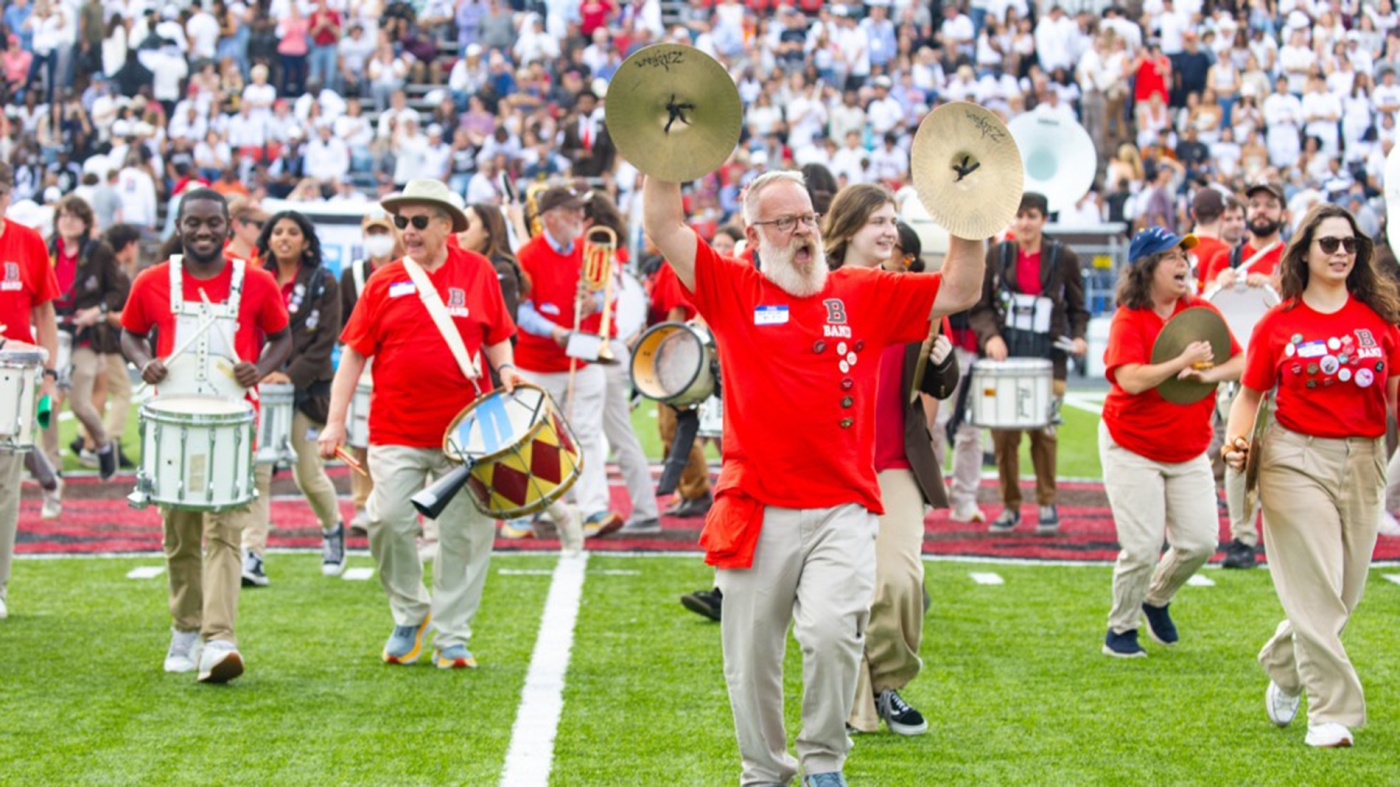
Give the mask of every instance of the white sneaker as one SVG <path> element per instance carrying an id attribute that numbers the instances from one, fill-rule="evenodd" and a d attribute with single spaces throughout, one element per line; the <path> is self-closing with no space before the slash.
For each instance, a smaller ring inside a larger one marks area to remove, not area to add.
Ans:
<path id="1" fill-rule="evenodd" d="M 8 616 L 8 610 L 6 602 L 4 598 L 0 598 L 0 619 L 6 619 Z"/>
<path id="2" fill-rule="evenodd" d="M 164 671 L 171 673 L 181 673 L 194 671 L 199 660 L 200 650 L 199 631 L 184 632 L 172 629 L 171 643 L 164 661 Z"/>
<path id="3" fill-rule="evenodd" d="M 584 541 L 584 533 L 582 523 L 582 516 L 577 506 L 568 505 L 564 508 L 568 512 L 565 521 L 556 523 L 560 541 L 561 556 L 572 557 L 582 553 Z"/>
<path id="4" fill-rule="evenodd" d="M 1400 537 L 1400 523 L 1390 511 L 1383 511 L 1379 525 L 1378 532 L 1380 536 L 1395 537 Z"/>
<path id="5" fill-rule="evenodd" d="M 986 522 L 986 515 L 975 503 L 965 507 L 957 507 L 951 512 L 950 517 L 953 521 L 966 523 L 973 522 L 982 523 Z"/>
<path id="6" fill-rule="evenodd" d="M 205 644 L 204 648 L 199 660 L 199 672 L 197 680 L 203 683 L 227 683 L 244 673 L 244 666 L 241 656 L 233 644 L 223 640 L 215 640 Z"/>
<path id="7" fill-rule="evenodd" d="M 41 520 L 55 520 L 60 517 L 62 509 L 62 495 L 64 484 L 62 477 L 55 477 L 56 485 L 54 491 L 43 491 L 42 497 Z"/>
<path id="8" fill-rule="evenodd" d="M 1323 748 L 1350 747 L 1353 745 L 1352 732 L 1342 724 L 1331 722 L 1316 725 L 1310 725 L 1305 740 L 1308 746 Z"/>
<path id="9" fill-rule="evenodd" d="M 1270 721 L 1278 727 L 1286 727 L 1294 720 L 1299 708 L 1301 697 L 1301 693 L 1297 695 L 1287 695 L 1276 683 L 1271 680 L 1266 691 L 1266 712 Z"/>

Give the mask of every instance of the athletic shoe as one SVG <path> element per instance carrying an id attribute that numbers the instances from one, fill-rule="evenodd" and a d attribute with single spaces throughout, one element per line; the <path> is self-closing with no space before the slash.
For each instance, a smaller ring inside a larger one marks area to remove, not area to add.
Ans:
<path id="1" fill-rule="evenodd" d="M 431 615 L 427 615 L 418 625 L 395 626 L 391 635 L 384 647 L 382 657 L 386 663 L 407 665 L 416 662 L 420 654 L 425 633 L 431 620 Z"/>
<path id="2" fill-rule="evenodd" d="M 1121 658 L 1142 658 L 1148 655 L 1138 642 L 1137 630 L 1133 629 L 1121 634 L 1116 633 L 1109 628 L 1102 651 L 1106 655 Z"/>
<path id="3" fill-rule="evenodd" d="M 99 468 L 99 458 L 97 453 L 85 448 L 79 453 L 78 460 L 80 465 L 87 468 Z"/>
<path id="4" fill-rule="evenodd" d="M 117 466 L 116 446 L 114 442 L 109 441 L 104 447 L 97 452 L 100 479 L 105 481 L 111 478 L 116 474 Z"/>
<path id="5" fill-rule="evenodd" d="M 900 735 L 910 736 L 924 734 L 928 729 L 928 723 L 921 713 L 907 704 L 895 690 L 885 690 L 878 694 L 876 700 L 877 713 L 885 722 L 890 731 Z"/>
<path id="6" fill-rule="evenodd" d="M 1266 712 L 1269 719 L 1273 724 L 1279 727 L 1288 727 L 1296 716 L 1301 702 L 1301 693 L 1291 696 L 1284 692 L 1276 683 L 1271 680 L 1266 691 Z"/>
<path id="7" fill-rule="evenodd" d="M 61 516 L 62 508 L 62 495 L 64 484 L 62 477 L 55 475 L 56 486 L 52 491 L 42 491 L 41 520 L 56 520 Z"/>
<path id="8" fill-rule="evenodd" d="M 81 458 L 84 451 L 85 442 L 82 435 L 77 435 L 68 445 L 68 446 L 75 457 Z"/>
<path id="9" fill-rule="evenodd" d="M 848 787 L 847 782 L 841 772 L 838 771 L 834 772 L 827 772 L 815 774 L 810 774 L 804 777 L 803 782 L 803 787 Z"/>
<path id="10" fill-rule="evenodd" d="M 434 664 L 441 669 L 453 669 L 476 668 L 478 664 L 473 655 L 464 645 L 457 644 L 441 649 L 435 650 L 433 657 Z"/>
<path id="11" fill-rule="evenodd" d="M 508 539 L 516 539 L 535 538 L 536 532 L 532 520 L 526 517 L 503 521 L 499 531 L 500 537 Z"/>
<path id="12" fill-rule="evenodd" d="M 7 605 L 5 599 L 0 598 L 0 620 L 6 619 L 8 616 L 8 610 Z"/>
<path id="13" fill-rule="evenodd" d="M 361 536 L 368 536 L 367 530 L 369 522 L 369 518 L 366 510 L 362 508 L 357 508 L 354 516 L 349 524 L 350 535 Z"/>
<path id="14" fill-rule="evenodd" d="M 590 538 L 606 536 L 622 528 L 624 523 L 622 517 L 615 513 L 605 511 L 592 514 L 584 521 L 582 528 L 584 536 Z"/>
<path id="15" fill-rule="evenodd" d="M 205 644 L 199 662 L 198 682 L 220 684 L 229 682 L 243 674 L 244 666 L 241 656 L 233 644 L 223 640 L 214 640 Z"/>
<path id="16" fill-rule="evenodd" d="M 1305 738 L 1307 745 L 1320 748 L 1332 748 L 1351 747 L 1353 743 L 1352 732 L 1342 724 L 1332 722 L 1315 725 L 1310 725 Z"/>
<path id="17" fill-rule="evenodd" d="M 1226 556 L 1221 564 L 1223 568 L 1240 569 L 1246 569 L 1255 567 L 1257 563 L 1254 548 L 1235 538 L 1226 548 Z"/>
<path id="18" fill-rule="evenodd" d="M 171 673 L 181 673 L 194 671 L 200 660 L 200 647 L 199 630 L 184 632 L 172 628 L 172 639 L 164 663 L 164 671 Z"/>
<path id="19" fill-rule="evenodd" d="M 982 523 L 986 522 L 986 515 L 975 503 L 965 507 L 957 507 L 950 514 L 950 518 L 954 521 L 964 523 Z"/>
<path id="20" fill-rule="evenodd" d="M 1021 524 L 1021 515 L 1019 510 L 1009 508 L 1005 508 L 989 526 L 988 530 L 992 533 L 1009 533 Z"/>
<path id="21" fill-rule="evenodd" d="M 1173 645 L 1180 639 L 1176 628 L 1169 613 L 1169 603 L 1160 607 L 1156 607 L 1144 602 L 1142 608 L 1147 625 L 1148 635 L 1157 643 L 1166 646 Z"/>
<path id="22" fill-rule="evenodd" d="M 717 622 L 721 620 L 722 602 L 722 593 L 717 587 L 712 590 L 701 590 L 686 594 L 681 597 L 682 604 L 687 609 Z"/>
<path id="23" fill-rule="evenodd" d="M 136 465 L 124 452 L 124 451 L 119 443 L 117 446 L 118 468 L 125 470 L 129 470 L 136 469 Z"/>
<path id="24" fill-rule="evenodd" d="M 1037 526 L 1035 532 L 1038 535 L 1054 535 L 1059 531 L 1060 521 L 1056 504 L 1044 505 L 1039 507 Z"/>
<path id="25" fill-rule="evenodd" d="M 327 533 L 323 531 L 323 542 L 322 546 L 323 554 L 322 572 L 324 576 L 338 576 L 342 574 L 346 566 L 345 535 L 345 526 L 343 522 Z"/>
<path id="26" fill-rule="evenodd" d="M 242 574 L 242 587 L 266 587 L 271 582 L 265 572 L 263 558 L 250 550 L 245 551 Z"/>
<path id="27" fill-rule="evenodd" d="M 622 535 L 645 535 L 661 533 L 662 529 L 658 518 L 654 518 L 642 520 L 634 520 L 627 523 L 617 532 Z"/>
<path id="28" fill-rule="evenodd" d="M 1383 511 L 1378 531 L 1379 536 L 1396 537 L 1400 537 L 1400 524 L 1392 513 L 1388 511 Z"/>
<path id="29" fill-rule="evenodd" d="M 713 496 L 709 491 L 697 498 L 686 500 L 678 497 L 676 502 L 668 511 L 669 515 L 679 518 L 702 518 L 707 515 L 713 503 Z"/>

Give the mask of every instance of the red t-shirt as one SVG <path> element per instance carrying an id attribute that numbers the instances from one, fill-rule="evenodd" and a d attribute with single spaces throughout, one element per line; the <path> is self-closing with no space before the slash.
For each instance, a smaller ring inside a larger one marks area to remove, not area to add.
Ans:
<path id="1" fill-rule="evenodd" d="M 1256 273 L 1268 276 L 1272 276 L 1281 260 L 1286 244 L 1280 244 L 1249 268 L 1248 273 Z M 1230 268 L 1230 250 L 1227 248 L 1221 251 L 1217 251 L 1210 259 L 1205 277 L 1205 285 L 1208 287 L 1213 284 L 1216 277 L 1223 271 Z M 1248 242 L 1244 244 L 1241 259 L 1241 267 L 1256 253 L 1257 249 Z"/>
<path id="2" fill-rule="evenodd" d="M 1104 357 L 1107 379 L 1113 384 L 1102 411 L 1102 417 L 1115 443 L 1124 448 L 1154 461 L 1175 464 L 1193 459 L 1207 450 L 1213 434 L 1212 414 L 1215 403 L 1215 392 L 1192 405 L 1178 405 L 1164 400 L 1155 388 L 1131 396 L 1117 383 L 1116 372 L 1120 366 L 1152 363 L 1152 348 L 1165 323 L 1152 309 L 1131 309 L 1119 307 L 1112 318 L 1109 338 Z M 1178 300 L 1173 316 L 1190 307 L 1203 307 L 1219 312 L 1210 302 L 1196 296 L 1188 296 Z M 1231 336 L 1231 358 L 1242 351 L 1235 339 Z M 1229 360 L 1216 358 L 1215 363 L 1222 364 Z"/>
<path id="3" fill-rule="evenodd" d="M 685 321 L 691 319 L 696 315 L 695 307 L 688 299 L 677 275 L 669 263 L 663 261 L 652 280 L 649 302 L 648 325 L 653 325 L 666 321 L 668 313 L 676 307 L 683 308 Z"/>
<path id="4" fill-rule="evenodd" d="M 571 331 L 574 327 L 575 303 L 582 262 L 582 242 L 576 239 L 570 254 L 561 256 L 550 244 L 542 232 L 533 238 L 518 250 L 517 257 L 522 268 L 532 281 L 530 299 L 539 313 L 555 324 Z M 571 359 L 552 337 L 541 337 L 522 331 L 515 347 L 515 359 L 521 369 L 542 373 L 564 372 L 569 370 Z M 585 364 L 579 361 L 576 366 L 581 369 Z"/>
<path id="5" fill-rule="evenodd" d="M 929 333 L 929 313 L 942 281 L 938 274 L 894 273 L 846 266 L 831 273 L 821 294 L 798 299 L 773 284 L 753 267 L 721 257 L 698 235 L 693 302 L 716 336 L 722 371 L 724 408 L 723 465 L 716 493 L 734 488 L 765 505 L 797 509 L 820 508 L 856 503 L 875 513 L 883 513 L 874 466 L 875 414 L 881 354 L 885 346 L 922 340 Z"/>
<path id="6" fill-rule="evenodd" d="M 399 445 L 421 448 L 440 448 L 449 422 L 478 395 L 476 387 L 466 379 L 450 349 L 421 300 L 401 259 L 379 268 L 368 281 L 340 337 L 343 343 L 375 361 L 369 425 L 370 442 L 375 445 Z M 510 339 L 516 327 L 506 308 L 494 268 L 486 258 L 474 252 L 449 248 L 447 261 L 429 275 L 462 338 L 465 349 L 483 375 L 476 380 L 483 393 L 493 387 L 481 349 Z"/>
<path id="7" fill-rule="evenodd" d="M 246 265 L 238 318 L 238 328 L 234 337 L 235 349 L 240 360 L 256 363 L 262 352 L 263 337 L 280 332 L 288 326 L 288 316 L 274 278 L 264 270 Z M 169 263 L 164 262 L 140 272 L 133 283 L 122 316 L 122 328 L 143 337 L 154 328 L 159 330 L 155 355 L 166 357 L 175 348 L 176 320 L 172 312 Z M 182 298 L 188 302 L 200 303 L 200 288 L 204 289 L 212 304 L 228 302 L 234 265 L 228 260 L 222 269 L 213 279 L 203 280 L 193 277 L 187 264 L 182 273 Z"/>
<path id="8" fill-rule="evenodd" d="M 1198 236 L 1198 245 L 1192 250 L 1188 254 L 1194 258 L 1194 266 L 1197 279 L 1197 293 L 1203 292 L 1206 286 L 1207 280 L 1208 266 L 1217 253 L 1225 252 L 1226 266 L 1228 267 L 1228 254 L 1231 247 L 1223 241 L 1217 238 Z"/>
<path id="9" fill-rule="evenodd" d="M 55 275 L 59 288 L 59 296 L 55 301 L 55 308 L 71 308 L 76 300 L 76 294 L 74 286 L 78 264 L 78 248 L 68 249 L 61 239 L 57 239 L 55 247 L 57 251 L 53 258 Z"/>
<path id="10" fill-rule="evenodd" d="M 1385 435 L 1387 419 L 1385 396 L 1391 371 L 1400 360 L 1400 331 L 1354 297 L 1335 314 L 1319 314 L 1300 299 L 1275 305 L 1256 325 L 1251 338 L 1243 384 L 1259 392 L 1271 390 L 1278 383 L 1276 414 L 1278 422 L 1291 431 L 1322 438 L 1375 437 Z"/>
<path id="11" fill-rule="evenodd" d="M 907 469 L 911 467 L 906 455 L 904 439 L 905 408 L 904 404 L 903 377 L 905 361 L 905 345 L 891 344 L 882 351 L 877 389 L 876 410 L 875 469 L 877 473 L 889 469 Z"/>
<path id="12" fill-rule="evenodd" d="M 0 237 L 0 265 L 4 265 L 0 277 L 0 325 L 4 326 L 4 338 L 34 345 L 35 341 L 31 329 L 33 307 L 55 300 L 61 293 L 45 244 L 38 232 L 10 220 L 1 218 L 5 230 Z"/>
<path id="13" fill-rule="evenodd" d="M 1041 251 L 1030 253 L 1024 252 L 1018 246 L 1016 264 L 1016 288 L 1020 293 L 1033 296 L 1039 296 L 1043 290 L 1041 279 L 1041 263 L 1042 255 Z"/>
<path id="14" fill-rule="evenodd" d="M 338 31 L 341 25 L 341 17 L 337 11 L 327 9 L 323 11 L 318 9 L 310 15 L 310 28 L 315 28 L 318 24 L 329 23 L 331 26 L 320 29 L 313 37 L 313 43 L 318 46 L 329 46 L 337 44 L 341 38 Z"/>

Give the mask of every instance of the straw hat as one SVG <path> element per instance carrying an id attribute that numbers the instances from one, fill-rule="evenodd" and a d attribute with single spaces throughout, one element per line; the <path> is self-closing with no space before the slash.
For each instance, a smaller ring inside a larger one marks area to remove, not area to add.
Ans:
<path id="1" fill-rule="evenodd" d="M 452 221 L 452 233 L 464 232 L 469 226 L 469 221 L 464 211 L 461 198 L 455 194 L 441 181 L 429 179 L 416 179 L 408 182 L 401 193 L 382 199 L 381 204 L 385 210 L 396 216 L 401 208 L 408 205 L 431 205 L 447 212 Z"/>

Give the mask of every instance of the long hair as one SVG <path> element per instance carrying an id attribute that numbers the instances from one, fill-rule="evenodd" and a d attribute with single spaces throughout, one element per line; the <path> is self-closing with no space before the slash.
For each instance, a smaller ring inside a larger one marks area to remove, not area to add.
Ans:
<path id="1" fill-rule="evenodd" d="M 306 240 L 306 247 L 303 253 L 302 264 L 312 267 L 319 267 L 322 262 L 322 249 L 314 225 L 304 214 L 293 210 L 282 210 L 270 217 L 261 230 L 256 245 L 258 258 L 264 262 L 264 266 L 272 270 L 277 264 L 275 256 L 270 249 L 270 242 L 274 228 L 281 220 L 286 219 L 297 224 Z"/>
<path id="2" fill-rule="evenodd" d="M 483 223 L 487 237 L 486 246 L 479 252 L 490 260 L 505 259 L 515 262 L 516 258 L 510 247 L 505 219 L 499 206 L 486 203 L 474 203 L 468 206 L 479 220 Z"/>
<path id="3" fill-rule="evenodd" d="M 613 201 L 603 192 L 596 190 L 590 190 L 583 196 L 584 206 L 584 215 L 586 220 L 591 220 L 594 225 L 601 225 L 613 230 L 617 234 L 620 243 L 625 241 L 628 234 L 627 222 Z"/>
<path id="4" fill-rule="evenodd" d="M 801 167 L 809 194 L 815 212 L 825 214 L 830 210 L 831 203 L 839 188 L 837 180 L 830 170 L 825 165 L 818 163 L 809 163 Z"/>
<path id="5" fill-rule="evenodd" d="M 894 195 L 885 187 L 877 184 L 864 183 L 849 186 L 837 193 L 825 221 L 822 234 L 829 267 L 834 270 L 843 266 L 851 238 L 864 227 L 872 214 L 886 205 L 895 205 Z"/>
<path id="6" fill-rule="evenodd" d="M 1357 243 L 1356 260 L 1345 282 L 1350 295 L 1368 306 L 1389 323 L 1400 321 L 1400 293 L 1390 277 L 1378 275 L 1373 261 L 1375 256 L 1373 242 L 1360 229 L 1354 216 L 1346 209 L 1330 203 L 1320 203 L 1309 210 L 1292 238 L 1279 263 L 1282 299 L 1295 305 L 1301 298 L 1309 283 L 1308 255 L 1319 225 L 1328 218 L 1343 218 L 1350 224 Z"/>
<path id="7" fill-rule="evenodd" d="M 1152 282 L 1157 268 L 1171 249 L 1152 254 L 1124 268 L 1115 291 L 1115 305 L 1136 310 L 1150 308 L 1153 304 L 1151 293 Z"/>

